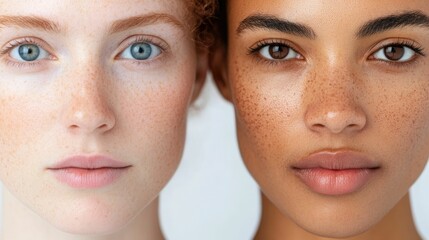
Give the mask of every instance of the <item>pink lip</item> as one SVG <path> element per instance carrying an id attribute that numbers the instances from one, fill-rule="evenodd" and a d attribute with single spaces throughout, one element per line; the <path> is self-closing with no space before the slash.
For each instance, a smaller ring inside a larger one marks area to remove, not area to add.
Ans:
<path id="1" fill-rule="evenodd" d="M 303 158 L 296 164 L 292 166 L 292 168 L 296 175 L 314 192 L 326 195 L 341 195 L 353 193 L 358 191 L 367 183 L 380 167 L 377 163 L 371 160 L 363 154 L 355 151 L 320 151 Z"/>
<path id="2" fill-rule="evenodd" d="M 100 188 L 113 183 L 131 166 L 122 162 L 118 161 L 106 156 L 96 155 L 90 156 L 78 155 L 67 158 L 48 168 L 54 175 L 57 180 L 74 188 Z"/>

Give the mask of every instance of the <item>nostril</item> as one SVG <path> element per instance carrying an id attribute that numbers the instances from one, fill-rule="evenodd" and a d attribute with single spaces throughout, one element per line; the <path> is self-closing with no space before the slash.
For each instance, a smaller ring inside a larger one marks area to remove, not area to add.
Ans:
<path id="1" fill-rule="evenodd" d="M 313 127 L 316 128 L 323 128 L 326 127 L 322 124 L 314 124 Z"/>
<path id="2" fill-rule="evenodd" d="M 326 105 L 322 108 L 320 108 L 320 104 L 309 105 L 304 117 L 306 126 L 312 131 L 323 133 L 329 133 L 338 134 L 344 132 L 350 133 L 357 132 L 361 130 L 365 127 L 367 119 L 366 118 L 366 114 L 362 109 L 351 102 L 343 103 L 341 105 L 335 105 L 324 103 Z"/>
<path id="3" fill-rule="evenodd" d="M 108 128 L 108 125 L 107 124 L 103 124 L 98 127 L 100 129 Z"/>

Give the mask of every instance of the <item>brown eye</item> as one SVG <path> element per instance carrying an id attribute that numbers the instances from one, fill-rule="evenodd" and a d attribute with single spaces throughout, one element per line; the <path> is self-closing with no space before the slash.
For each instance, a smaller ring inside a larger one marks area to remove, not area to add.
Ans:
<path id="1" fill-rule="evenodd" d="M 284 60 L 295 59 L 300 58 L 300 54 L 290 47 L 280 44 L 270 44 L 263 47 L 259 50 L 259 54 L 263 57 L 270 60 Z"/>
<path id="2" fill-rule="evenodd" d="M 269 52 L 270 56 L 274 59 L 282 59 L 286 57 L 289 53 L 289 47 L 285 46 L 277 45 L 271 45 L 273 46 L 269 46 Z"/>
<path id="3" fill-rule="evenodd" d="M 388 62 L 407 62 L 411 60 L 415 57 L 418 52 L 417 52 L 410 47 L 409 47 L 405 45 L 393 44 L 384 47 L 380 49 L 374 53 L 372 58 Z"/>
<path id="4" fill-rule="evenodd" d="M 398 45 L 393 45 L 384 48 L 384 53 L 387 58 L 392 61 L 397 61 L 401 59 L 404 55 L 405 51 L 404 46 Z"/>

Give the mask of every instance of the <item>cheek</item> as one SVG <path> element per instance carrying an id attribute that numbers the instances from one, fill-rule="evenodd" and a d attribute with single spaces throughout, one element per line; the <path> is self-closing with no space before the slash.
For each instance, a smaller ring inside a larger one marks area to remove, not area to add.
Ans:
<path id="1" fill-rule="evenodd" d="M 299 106 L 299 89 L 294 76 L 289 79 L 284 79 L 284 76 L 277 76 L 274 74 L 267 77 L 266 73 L 261 74 L 248 68 L 244 67 L 237 62 L 233 71 L 230 72 L 231 86 L 236 115 L 238 142 L 243 159 L 253 176 L 257 179 L 261 180 L 265 174 L 282 174 L 283 161 L 277 161 L 286 158 L 284 153 L 288 146 L 295 141 L 291 136 L 294 130 L 299 124 L 293 116 L 296 116 Z"/>
<path id="2" fill-rule="evenodd" d="M 122 103 L 123 114 L 121 114 L 121 121 L 125 130 L 121 134 L 123 138 L 127 140 L 127 145 L 137 152 L 132 156 L 141 169 L 147 172 L 140 175 L 141 182 L 149 188 L 151 188 L 150 183 L 155 184 L 158 189 L 169 179 L 176 169 L 182 154 L 185 139 L 187 112 L 192 91 L 195 75 L 195 71 L 178 71 L 177 68 L 174 74 L 170 74 L 164 79 L 160 79 L 154 84 L 146 85 L 136 90 L 131 96 L 129 92 L 124 92 L 124 97 L 128 96 L 127 100 Z"/>
<path id="3" fill-rule="evenodd" d="M 9 178 L 19 174 L 11 174 L 19 172 L 21 177 L 25 175 L 26 168 L 21 167 L 32 164 L 32 158 L 41 154 L 42 149 L 49 143 L 44 141 L 45 145 L 37 143 L 44 143 L 41 140 L 47 131 L 47 127 L 52 126 L 54 121 L 50 121 L 49 115 L 45 115 L 47 110 L 48 106 L 43 106 L 34 96 L 29 95 L 25 96 L 0 96 L 0 169 L 1 179 L 5 181 Z"/>
<path id="4" fill-rule="evenodd" d="M 429 79 L 424 79 L 420 76 L 428 76 L 429 73 L 423 74 L 420 73 L 408 79 L 417 79 L 412 84 L 398 88 L 391 91 L 379 90 L 384 93 L 377 102 L 374 117 L 372 123 L 374 128 L 378 129 L 377 134 L 378 143 L 374 142 L 374 146 L 378 146 L 378 151 L 384 155 L 379 157 L 385 158 L 386 163 L 390 163 L 386 167 L 392 169 L 397 173 L 396 177 L 398 180 L 402 179 L 402 183 L 397 184 L 406 184 L 408 188 L 420 174 L 426 164 L 429 153 Z"/>

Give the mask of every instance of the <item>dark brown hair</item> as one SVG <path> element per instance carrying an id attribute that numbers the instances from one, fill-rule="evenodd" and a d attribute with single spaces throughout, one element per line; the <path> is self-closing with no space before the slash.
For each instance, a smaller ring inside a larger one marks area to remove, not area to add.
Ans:
<path id="1" fill-rule="evenodd" d="M 215 10 L 214 16 L 212 22 L 212 30 L 216 36 L 216 41 L 217 41 L 225 46 L 227 46 L 227 16 L 227 0 L 218 0 L 217 3 L 217 7 Z"/>

